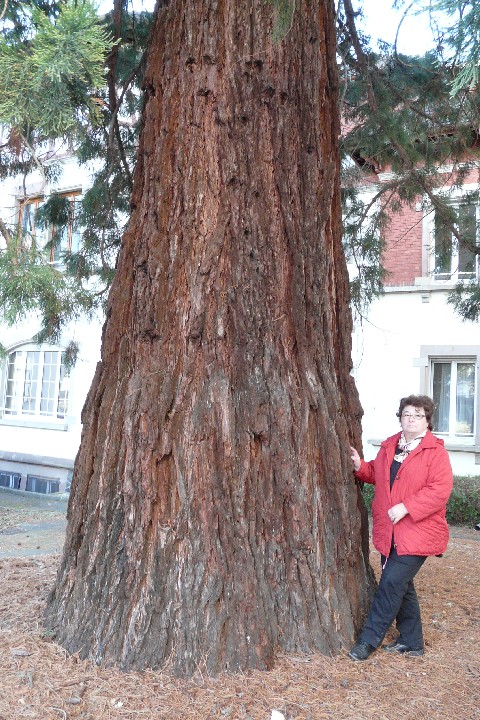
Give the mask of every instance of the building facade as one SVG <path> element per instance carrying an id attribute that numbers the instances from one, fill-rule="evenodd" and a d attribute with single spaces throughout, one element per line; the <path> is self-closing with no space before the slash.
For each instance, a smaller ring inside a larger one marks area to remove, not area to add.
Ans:
<path id="1" fill-rule="evenodd" d="M 387 272 L 384 294 L 373 302 L 366 318 L 355 318 L 353 338 L 353 372 L 364 411 L 363 424 L 363 447 L 366 460 L 374 457 L 382 440 L 399 429 L 396 413 L 400 398 L 413 393 L 428 394 L 435 401 L 434 432 L 444 439 L 455 474 L 480 474 L 480 394 L 479 390 L 480 328 L 476 323 L 463 321 L 447 302 L 448 294 L 458 280 L 466 283 L 478 280 L 478 255 L 459 249 L 454 237 L 448 233 L 425 198 L 420 199 L 393 216 L 387 230 L 384 261 Z M 38 318 L 34 315 L 13 326 L 0 325 L 0 339 L 8 354 L 0 363 L 0 487 L 43 493 L 65 492 L 69 484 L 82 430 L 81 411 L 100 356 L 102 318 L 78 320 L 67 327 L 58 345 L 36 344 L 34 338 L 39 329 Z M 34 236 L 37 243 L 51 246 L 45 260 L 61 268 L 61 252 L 76 249 L 80 236 L 74 222 L 75 204 L 90 185 L 93 168 L 80 167 L 71 153 L 52 149 L 52 161 L 62 165 L 56 181 L 47 183 L 40 173 L 3 180 L 0 196 L 0 216 L 9 227 Z M 480 205 L 473 195 L 480 185 L 473 171 L 461 189 L 451 189 L 450 200 L 458 209 L 462 232 L 470 236 L 473 244 L 478 242 Z M 70 199 L 73 221 L 50 243 L 56 228 L 37 228 L 36 215 L 44 200 L 54 192 Z M 389 179 L 388 173 L 380 173 L 364 187 L 365 200 L 375 195 L 379 184 Z M 73 340 L 79 348 L 76 363 L 69 368 L 64 360 L 64 351 Z M 445 168 L 446 188 L 451 181 L 451 169 Z"/>
<path id="2" fill-rule="evenodd" d="M 100 354 L 102 318 L 80 319 L 66 327 L 58 344 L 38 344 L 34 339 L 40 328 L 38 317 L 33 314 L 14 326 L 0 325 L 0 340 L 8 354 L 0 361 L 0 487 L 43 493 L 65 492 L 68 488 L 81 434 L 81 412 Z M 46 182 L 42 174 L 34 173 L 26 177 L 13 177 L 2 182 L 0 197 L 0 216 L 12 235 L 19 230 L 26 243 L 35 240 L 38 246 L 45 247 L 45 261 L 61 269 L 63 251 L 78 249 L 79 231 L 74 221 L 75 204 L 90 185 L 91 172 L 85 167 L 80 167 L 71 153 L 51 147 L 51 160 L 61 169 L 54 182 Z M 42 228 L 36 221 L 39 208 L 53 192 L 70 199 L 71 221 L 60 233 L 51 227 Z M 65 350 L 72 342 L 78 349 L 78 355 L 73 367 L 66 362 Z"/>
<path id="3" fill-rule="evenodd" d="M 448 295 L 459 280 L 464 283 L 477 282 L 479 269 L 478 256 L 472 249 L 459 249 L 456 239 L 426 198 L 419 197 L 414 206 L 405 206 L 393 216 L 386 231 L 384 261 L 387 272 L 384 294 L 373 302 L 365 319 L 356 318 L 353 337 L 353 371 L 364 411 L 363 424 L 364 451 L 366 459 L 374 457 L 382 440 L 399 430 L 396 414 L 400 398 L 412 394 L 428 394 L 435 402 L 434 432 L 444 439 L 455 473 L 461 475 L 480 475 L 480 398 L 479 394 L 480 330 L 479 324 L 463 320 L 447 302 Z M 461 190 L 453 186 L 451 168 L 444 168 L 445 183 L 440 190 L 457 209 L 459 229 L 472 247 L 478 244 L 480 206 L 475 194 L 478 189 L 478 173 L 472 170 Z M 389 173 L 379 173 L 376 186 L 389 179 Z M 374 194 L 376 187 L 371 185 L 364 189 L 366 199 Z"/>

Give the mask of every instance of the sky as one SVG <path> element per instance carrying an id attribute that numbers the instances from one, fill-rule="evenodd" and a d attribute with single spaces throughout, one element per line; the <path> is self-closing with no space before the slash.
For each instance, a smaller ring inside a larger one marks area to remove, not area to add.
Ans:
<path id="1" fill-rule="evenodd" d="M 397 11 L 392 9 L 393 0 L 354 0 L 353 4 L 356 9 L 362 8 L 365 18 L 363 25 L 364 31 L 374 39 L 380 38 L 393 44 L 396 34 L 398 25 L 403 15 L 403 10 Z M 403 22 L 400 29 L 397 45 L 397 49 L 404 54 L 413 55 L 423 55 L 433 44 L 433 38 L 429 23 L 428 12 L 421 15 L 409 15 Z M 405 7 L 411 4 L 406 2 Z"/>

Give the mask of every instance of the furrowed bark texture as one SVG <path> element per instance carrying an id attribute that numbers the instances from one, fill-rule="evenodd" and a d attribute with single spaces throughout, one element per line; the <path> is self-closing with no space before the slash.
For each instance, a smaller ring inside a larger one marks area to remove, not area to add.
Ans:
<path id="1" fill-rule="evenodd" d="M 371 585 L 365 522 L 352 474 L 348 443 L 360 444 L 360 406 L 350 373 L 351 324 L 347 276 L 340 239 L 337 85 L 333 4 L 326 0 L 298 0 L 291 29 L 281 44 L 272 43 L 272 5 L 261 0 L 172 0 L 158 11 L 148 63 L 143 132 L 133 194 L 134 212 L 122 246 L 103 339 L 102 358 L 84 410 L 84 434 L 76 463 L 63 561 L 47 607 L 46 622 L 66 649 L 127 668 L 170 666 L 178 674 L 272 666 L 276 651 L 333 653 L 352 641 L 364 614 Z"/>

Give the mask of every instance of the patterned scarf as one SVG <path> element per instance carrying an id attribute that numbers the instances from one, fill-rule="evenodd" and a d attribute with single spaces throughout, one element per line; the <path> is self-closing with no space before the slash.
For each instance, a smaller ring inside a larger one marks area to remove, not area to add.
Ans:
<path id="1" fill-rule="evenodd" d="M 415 449 L 421 442 L 421 441 L 428 431 L 426 429 L 424 432 L 417 436 L 411 441 L 407 442 L 403 430 L 399 439 L 397 449 L 401 452 L 397 452 L 394 456 L 394 460 L 402 463 L 411 451 Z"/>

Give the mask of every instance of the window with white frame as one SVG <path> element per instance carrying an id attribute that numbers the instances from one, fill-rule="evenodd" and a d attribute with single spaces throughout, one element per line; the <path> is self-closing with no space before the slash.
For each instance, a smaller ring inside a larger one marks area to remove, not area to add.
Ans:
<path id="1" fill-rule="evenodd" d="M 58 493 L 60 488 L 60 481 L 61 480 L 31 475 L 27 475 L 26 488 L 25 488 L 27 492 L 33 492 L 45 494 Z"/>
<path id="2" fill-rule="evenodd" d="M 434 432 L 454 438 L 474 438 L 475 432 L 476 382 L 476 358 L 465 358 L 451 359 L 439 358 L 431 360 L 431 395 L 435 405 L 435 409 L 433 418 Z"/>
<path id="3" fill-rule="evenodd" d="M 29 248 L 35 242 L 38 248 L 46 248 L 48 261 L 54 264 L 61 264 L 63 255 L 67 252 L 78 252 L 80 240 L 80 231 L 78 225 L 78 205 L 80 197 L 80 191 L 60 194 L 59 198 L 68 200 L 65 210 L 65 224 L 60 227 L 54 225 L 47 228 L 43 227 L 38 219 L 38 213 L 46 202 L 43 196 L 22 199 L 19 204 L 19 230 L 21 234 L 23 243 Z"/>
<path id="4" fill-rule="evenodd" d="M 10 353 L 6 359 L 1 413 L 3 418 L 57 421 L 62 421 L 66 418 L 68 402 L 68 392 L 62 351 L 57 348 L 44 348 L 34 345 L 27 345 L 17 349 Z"/>
<path id="5" fill-rule="evenodd" d="M 12 489 L 20 489 L 21 479 L 21 475 L 18 473 L 10 471 L 4 471 L 0 470 L 0 487 L 4 487 Z"/>
<path id="6" fill-rule="evenodd" d="M 37 221 L 38 212 L 42 207 L 44 203 L 43 197 L 34 197 L 20 201 L 19 210 L 19 229 L 24 245 L 30 248 L 34 242 L 39 247 L 43 248 L 46 244 L 48 240 L 48 234 L 47 230 L 42 228 Z"/>
<path id="7" fill-rule="evenodd" d="M 475 249 L 478 245 L 478 231 L 480 216 L 479 205 L 471 202 L 460 203 L 456 208 L 457 216 L 456 228 L 462 240 L 460 244 L 451 227 L 441 216 L 437 211 L 433 225 L 433 274 L 435 279 L 442 280 L 468 280 L 477 278 L 478 258 Z"/>

